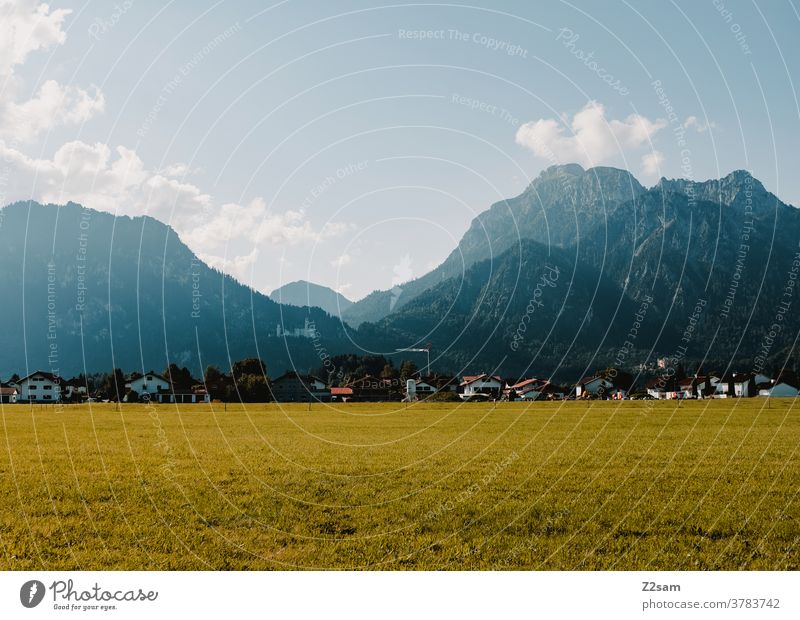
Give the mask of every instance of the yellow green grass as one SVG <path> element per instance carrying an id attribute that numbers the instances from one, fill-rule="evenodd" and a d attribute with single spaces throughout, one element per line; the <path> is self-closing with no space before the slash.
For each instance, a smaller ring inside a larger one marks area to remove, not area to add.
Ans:
<path id="1" fill-rule="evenodd" d="M 51 407 L 2 405 L 0 417 L 0 569 L 283 569 L 306 568 L 435 569 L 799 569 L 800 557 L 800 407 L 790 400 L 753 399 L 678 403 L 622 402 L 506 404 L 431 404 L 271 405 L 172 405 L 106 405 Z"/>

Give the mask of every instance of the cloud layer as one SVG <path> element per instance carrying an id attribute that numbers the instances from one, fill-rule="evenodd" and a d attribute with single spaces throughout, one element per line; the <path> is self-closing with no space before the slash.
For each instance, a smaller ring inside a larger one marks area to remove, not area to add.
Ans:
<path id="1" fill-rule="evenodd" d="M 607 118 L 604 106 L 596 101 L 590 101 L 570 119 L 541 119 L 523 124 L 516 133 L 516 142 L 529 149 L 538 156 L 549 160 L 553 163 L 577 162 L 587 167 L 603 164 L 616 159 L 629 160 L 632 156 L 639 157 L 638 152 L 648 148 L 651 152 L 644 163 L 643 173 L 650 174 L 664 158 L 661 154 L 653 150 L 652 143 L 653 136 L 667 125 L 663 119 L 651 120 L 641 115 L 632 114 L 621 120 Z"/>
<path id="2" fill-rule="evenodd" d="M 277 246 L 305 242 L 317 242 L 342 233 L 347 227 L 340 224 L 327 224 L 319 230 L 314 229 L 303 210 L 274 211 L 263 199 L 257 198 L 248 203 L 215 205 L 211 196 L 185 179 L 192 171 L 184 164 L 177 162 L 158 170 L 150 170 L 133 149 L 96 142 L 71 141 L 57 147 L 52 157 L 30 157 L 22 147 L 59 126 L 84 124 L 105 109 L 105 97 L 97 86 L 86 88 L 45 80 L 29 99 L 19 98 L 15 69 L 24 63 L 29 55 L 64 43 L 66 36 L 63 26 L 69 10 L 51 10 L 48 5 L 30 0 L 0 0 L 0 159 L 5 165 L 0 186 L 0 206 L 15 200 L 34 199 L 43 202 L 60 204 L 73 201 L 95 209 L 133 216 L 150 215 L 173 226 L 186 243 L 206 261 L 244 280 L 248 278 L 260 254 L 259 245 Z"/>

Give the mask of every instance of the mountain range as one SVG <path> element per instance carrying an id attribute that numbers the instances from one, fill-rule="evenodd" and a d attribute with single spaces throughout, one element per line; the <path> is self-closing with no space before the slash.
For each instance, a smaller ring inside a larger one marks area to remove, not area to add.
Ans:
<path id="1" fill-rule="evenodd" d="M 647 189 L 625 170 L 569 164 L 544 170 L 520 195 L 497 203 L 476 217 L 456 248 L 440 266 L 420 278 L 386 291 L 376 291 L 352 305 L 332 290 L 301 281 L 274 291 L 271 299 L 204 265 L 170 228 L 151 218 L 117 217 L 72 204 L 61 206 L 18 203 L 0 210 L 0 281 L 6 302 L 0 308 L 0 375 L 52 367 L 53 343 L 62 373 L 89 370 L 163 368 L 168 361 L 198 369 L 211 362 L 225 367 L 238 358 L 255 354 L 266 360 L 273 375 L 291 367 L 303 370 L 320 366 L 321 352 L 385 351 L 431 344 L 433 369 L 458 373 L 498 372 L 510 376 L 535 375 L 574 379 L 593 368 L 610 365 L 632 367 L 666 357 L 680 364 L 742 370 L 783 365 L 792 355 L 799 324 L 793 290 L 800 263 L 800 211 L 778 199 L 745 170 L 704 182 L 664 179 Z M 279 324 L 287 334 L 311 323 L 315 338 L 276 336 Z"/>
<path id="2" fill-rule="evenodd" d="M 520 196 L 496 203 L 479 215 L 449 257 L 435 270 L 392 291 L 377 291 L 351 306 L 342 316 L 358 329 L 363 342 L 431 342 L 446 367 L 574 377 L 597 366 L 653 364 L 658 357 L 669 357 L 681 363 L 745 370 L 770 365 L 782 366 L 791 356 L 798 327 L 797 312 L 781 311 L 781 304 L 792 304 L 800 237 L 800 211 L 780 201 L 747 171 L 736 171 L 720 179 L 701 182 L 663 179 L 652 188 L 645 188 L 627 171 L 604 167 L 588 169 L 572 164 L 545 169 Z M 555 287 L 547 286 L 533 313 L 527 310 L 537 282 L 547 264 L 559 267 L 560 276 Z"/>
<path id="3" fill-rule="evenodd" d="M 21 202 L 0 209 L 0 288 L 3 292 L 0 313 L 0 378 L 41 369 L 67 376 L 83 372 L 107 372 L 116 366 L 129 371 L 163 370 L 170 362 L 187 367 L 198 377 L 208 363 L 229 369 L 233 360 L 256 356 L 269 361 L 268 372 L 280 375 L 285 369 L 317 367 L 320 360 L 312 338 L 278 337 L 278 325 L 286 331 L 305 328 L 307 322 L 331 344 L 345 346 L 345 331 L 340 320 L 317 308 L 303 308 L 279 304 L 209 266 L 195 256 L 170 227 L 150 217 L 116 216 L 71 203 L 63 206 Z"/>

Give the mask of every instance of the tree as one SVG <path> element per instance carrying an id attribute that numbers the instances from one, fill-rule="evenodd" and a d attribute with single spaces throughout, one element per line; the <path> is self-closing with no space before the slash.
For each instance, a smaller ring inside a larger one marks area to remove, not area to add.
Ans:
<path id="1" fill-rule="evenodd" d="M 107 399 L 120 402 L 124 394 L 125 378 L 121 369 L 115 368 L 112 373 L 105 375 L 101 384 L 100 390 Z"/>
<path id="2" fill-rule="evenodd" d="M 139 393 L 134 390 L 129 390 L 126 394 L 124 398 L 124 402 L 129 403 L 135 403 L 139 402 L 140 398 Z"/>
<path id="3" fill-rule="evenodd" d="M 190 372 L 186 367 L 180 368 L 175 364 L 171 362 L 163 374 L 174 386 L 190 386 L 194 383 L 196 383 Z"/>
<path id="4" fill-rule="evenodd" d="M 246 374 L 241 376 L 237 383 L 241 397 L 243 402 L 266 402 L 270 400 L 270 393 L 266 378 L 262 375 Z"/>
<path id="5" fill-rule="evenodd" d="M 204 383 L 207 385 L 214 385 L 219 383 L 223 381 L 226 376 L 221 372 L 217 366 L 213 365 L 209 365 L 206 369 L 204 377 Z"/>
<path id="6" fill-rule="evenodd" d="M 235 362 L 232 367 L 232 375 L 237 382 L 245 375 L 260 375 L 266 377 L 267 369 L 266 364 L 261 360 L 257 358 L 246 358 L 246 359 Z"/>
<path id="7" fill-rule="evenodd" d="M 412 378 L 417 373 L 418 369 L 416 365 L 413 361 L 407 360 L 401 363 L 400 370 L 400 378 L 402 382 Z"/>
<path id="8" fill-rule="evenodd" d="M 235 388 L 238 392 L 240 397 L 243 402 L 265 402 L 269 401 L 271 395 L 268 382 L 266 364 L 261 360 L 257 358 L 248 358 L 235 362 L 232 366 L 232 373 L 235 384 Z"/>
<path id="9" fill-rule="evenodd" d="M 397 377 L 397 372 L 393 366 L 389 363 L 387 363 L 381 372 L 380 377 L 383 379 L 392 379 Z"/>

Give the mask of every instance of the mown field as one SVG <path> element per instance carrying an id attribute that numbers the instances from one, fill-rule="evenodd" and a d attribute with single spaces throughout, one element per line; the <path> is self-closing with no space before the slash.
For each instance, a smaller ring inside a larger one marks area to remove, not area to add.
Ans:
<path id="1" fill-rule="evenodd" d="M 677 403 L 626 402 L 399 405 L 269 405 L 237 406 L 99 405 L 57 408 L 2 404 L 0 432 L 0 569 L 289 569 L 300 568 L 441 569 L 799 569 L 800 561 L 800 406 L 789 400 L 750 399 Z"/>

